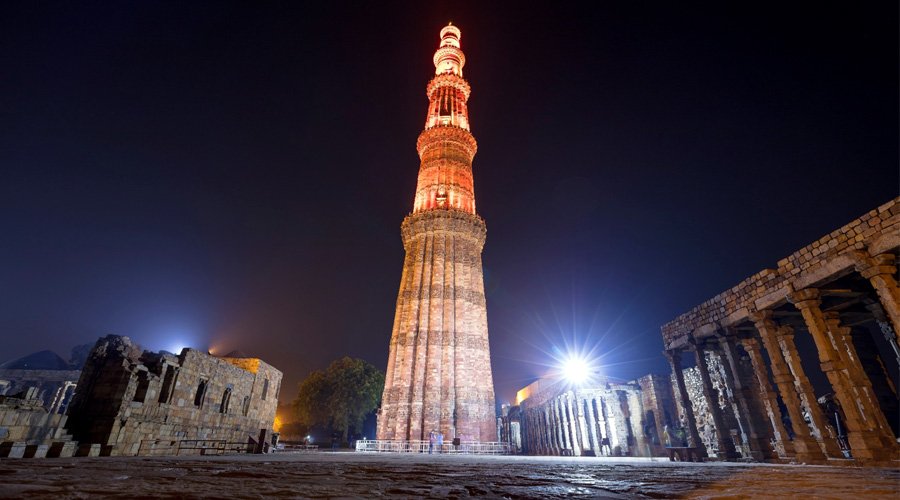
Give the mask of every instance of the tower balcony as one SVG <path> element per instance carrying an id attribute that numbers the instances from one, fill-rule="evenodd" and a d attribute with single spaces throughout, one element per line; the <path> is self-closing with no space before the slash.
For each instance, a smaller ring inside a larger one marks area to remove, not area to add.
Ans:
<path id="1" fill-rule="evenodd" d="M 438 149 L 435 154 L 452 159 L 457 159 L 470 163 L 477 151 L 477 142 L 472 134 L 466 129 L 451 125 L 437 125 L 422 131 L 417 140 L 417 149 L 420 159 L 424 160 L 431 150 Z"/>

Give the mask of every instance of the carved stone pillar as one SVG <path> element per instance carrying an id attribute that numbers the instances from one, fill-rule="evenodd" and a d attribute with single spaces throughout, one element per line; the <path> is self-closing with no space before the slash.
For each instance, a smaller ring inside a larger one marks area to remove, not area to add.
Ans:
<path id="1" fill-rule="evenodd" d="M 559 447 L 560 438 L 557 431 L 558 429 L 555 419 L 555 414 L 553 410 L 553 404 L 552 400 L 544 404 L 544 415 L 547 423 L 546 432 L 549 448 L 549 453 L 553 455 L 560 455 L 560 445 Z"/>
<path id="2" fill-rule="evenodd" d="M 603 396 L 598 395 L 595 400 L 597 403 L 597 410 L 596 417 L 597 417 L 600 441 L 600 450 L 607 455 L 611 454 L 613 436 L 611 436 L 607 414 L 607 403 Z M 602 444 L 604 439 L 607 440 L 607 446 L 604 452 L 604 445 Z"/>
<path id="3" fill-rule="evenodd" d="M 873 257 L 865 252 L 860 251 L 855 254 L 857 258 L 856 270 L 865 278 L 869 280 L 879 297 L 883 307 L 891 321 L 897 342 L 900 343 L 900 288 L 897 281 L 897 268 L 895 263 L 896 257 L 891 253 L 880 254 Z"/>
<path id="4" fill-rule="evenodd" d="M 742 371 L 736 350 L 736 340 L 733 334 L 722 334 L 717 337 L 719 347 L 728 365 L 726 371 L 726 381 L 732 388 L 739 410 L 737 416 L 742 427 L 746 429 L 748 442 L 753 459 L 760 460 L 767 458 L 778 458 L 771 446 L 769 438 L 763 427 L 758 429 L 757 406 L 752 404 L 749 384 Z"/>
<path id="5" fill-rule="evenodd" d="M 572 446 L 572 452 L 574 456 L 581 456 L 581 436 L 580 436 L 577 410 L 574 406 L 575 398 L 572 393 L 566 393 L 564 397 L 564 405 L 567 416 L 569 430 Z"/>
<path id="6" fill-rule="evenodd" d="M 598 422 L 594 411 L 593 396 L 586 398 L 587 411 L 587 415 L 586 415 L 590 440 L 591 440 L 591 446 L 594 451 L 595 456 L 601 456 L 601 450 L 600 439 L 597 432 Z"/>
<path id="7" fill-rule="evenodd" d="M 784 425 L 776 394 L 770 384 L 764 360 L 761 354 L 758 341 L 754 338 L 740 339 L 743 349 L 748 353 L 755 376 L 755 387 L 758 392 L 760 400 L 768 418 L 772 429 L 774 438 L 785 454 L 789 456 L 794 454 L 794 449 Z"/>
<path id="8" fill-rule="evenodd" d="M 793 374 L 784 358 L 776 333 L 778 327 L 773 320 L 771 311 L 760 311 L 750 316 L 762 339 L 769 356 L 774 380 L 790 417 L 794 434 L 793 445 L 797 459 L 803 462 L 821 462 L 826 458 L 817 442 L 812 436 L 801 411 L 801 404 Z"/>
<path id="9" fill-rule="evenodd" d="M 562 455 L 567 447 L 564 438 L 563 427 L 557 399 L 555 398 L 550 401 L 550 405 L 552 406 L 552 420 L 554 427 L 558 455 Z"/>
<path id="10" fill-rule="evenodd" d="M 719 403 L 718 391 L 712 385 L 704 350 L 700 345 L 694 345 L 694 351 L 697 367 L 700 374 L 703 392 L 717 432 L 717 437 L 720 458 L 727 460 L 732 460 L 738 458 L 731 435 L 730 429 L 726 427 L 724 418 Z"/>
<path id="11" fill-rule="evenodd" d="M 873 422 L 865 418 L 851 386 L 846 367 L 837 351 L 821 308 L 818 289 L 803 289 L 789 294 L 789 300 L 800 310 L 807 327 L 815 342 L 822 370 L 826 375 L 844 412 L 848 434 L 847 438 L 854 458 L 880 461 L 892 458 L 891 448 L 887 448 L 873 428 Z"/>
<path id="12" fill-rule="evenodd" d="M 891 448 L 895 445 L 893 434 L 888 422 L 881 409 L 869 378 L 861 364 L 851 337 L 851 328 L 840 326 L 840 315 L 836 312 L 828 312 L 823 314 L 830 336 L 845 367 L 845 375 L 860 411 L 861 418 L 866 421 L 867 427 L 878 433 L 883 444 Z"/>
<path id="13" fill-rule="evenodd" d="M 544 436 L 544 443 L 546 444 L 547 454 L 550 455 L 556 455 L 556 436 L 553 435 L 553 431 L 552 418 L 553 412 L 550 408 L 549 404 L 544 403 L 540 409 L 542 425 L 541 430 Z"/>
<path id="14" fill-rule="evenodd" d="M 872 314 L 873 318 L 878 326 L 884 339 L 889 345 L 894 353 L 896 363 L 900 368 L 900 344 L 898 344 L 898 334 L 896 334 L 880 302 L 876 301 L 869 301 L 865 306 Z"/>
<path id="15" fill-rule="evenodd" d="M 532 412 L 532 419 L 535 424 L 535 429 L 538 441 L 538 450 L 537 454 L 544 455 L 549 455 L 546 439 L 546 428 L 544 414 L 544 410 L 537 408 L 529 410 Z"/>
<path id="16" fill-rule="evenodd" d="M 571 440 L 569 432 L 568 418 L 565 409 L 563 397 L 558 397 L 554 399 L 558 414 L 558 420 L 562 436 L 563 450 L 572 450 Z"/>
<path id="17" fill-rule="evenodd" d="M 814 389 L 803 368 L 800 355 L 794 340 L 794 329 L 788 326 L 781 326 L 776 329 L 776 339 L 787 364 L 794 377 L 795 384 L 802 401 L 805 401 L 813 429 L 818 435 L 816 436 L 828 457 L 840 458 L 844 456 L 836 439 L 836 435 L 830 427 L 818 402 Z"/>
<path id="18" fill-rule="evenodd" d="M 699 436 L 692 404 L 688 396 L 681 364 L 681 350 L 669 350 L 664 353 L 669 362 L 674 375 L 682 406 L 688 426 L 688 431 L 692 446 L 696 448 L 699 456 L 704 457 L 708 456 L 705 446 Z"/>

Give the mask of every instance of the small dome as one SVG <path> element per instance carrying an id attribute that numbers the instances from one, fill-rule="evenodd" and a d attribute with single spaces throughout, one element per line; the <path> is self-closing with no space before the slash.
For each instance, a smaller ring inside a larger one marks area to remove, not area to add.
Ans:
<path id="1" fill-rule="evenodd" d="M 0 368 L 5 369 L 21 369 L 44 370 L 73 370 L 72 365 L 64 360 L 54 352 L 49 350 L 45 350 L 29 354 L 29 355 L 0 364 Z"/>

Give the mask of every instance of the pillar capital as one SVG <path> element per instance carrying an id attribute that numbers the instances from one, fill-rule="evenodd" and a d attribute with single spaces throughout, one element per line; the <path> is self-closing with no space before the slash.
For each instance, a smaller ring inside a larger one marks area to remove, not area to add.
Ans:
<path id="1" fill-rule="evenodd" d="M 759 350 L 759 341 L 755 338 L 743 338 L 738 340 L 746 352 L 747 350 L 748 354 L 750 351 Z"/>
<path id="2" fill-rule="evenodd" d="M 776 336 L 780 338 L 785 337 L 793 338 L 794 334 L 794 330 L 791 326 L 785 325 L 781 325 L 776 328 L 775 331 Z"/>
<path id="3" fill-rule="evenodd" d="M 872 256 L 865 252 L 860 251 L 853 253 L 856 260 L 856 269 L 863 277 L 867 279 L 875 290 L 885 313 L 890 320 L 893 330 L 895 343 L 900 343 L 900 287 L 896 278 L 897 268 L 896 263 L 897 257 L 892 253 L 885 253 Z"/>
<path id="4" fill-rule="evenodd" d="M 736 331 L 733 327 L 722 327 L 724 328 L 717 329 L 714 335 L 715 339 L 721 344 L 728 342 L 733 343 L 738 342 L 738 335 Z"/>
<path id="5" fill-rule="evenodd" d="M 681 359 L 682 349 L 668 349 L 663 351 L 663 354 L 667 359 L 670 363 L 676 363 L 680 365 Z"/>
<path id="6" fill-rule="evenodd" d="M 885 253 L 871 256 L 866 252 L 862 251 L 858 251 L 853 253 L 856 261 L 855 269 L 867 280 L 880 275 L 886 275 L 895 276 L 897 272 L 896 261 L 895 255 L 891 253 Z"/>
<path id="7" fill-rule="evenodd" d="M 823 318 L 827 323 L 831 323 L 835 326 L 839 325 L 841 320 L 839 312 L 834 311 L 827 311 L 823 313 Z M 831 326 L 833 325 L 828 325 Z"/>
<path id="8" fill-rule="evenodd" d="M 769 329 L 774 330 L 777 326 L 774 320 L 773 310 L 765 310 L 750 312 L 749 318 L 754 324 L 757 330 Z"/>
<path id="9" fill-rule="evenodd" d="M 789 293 L 787 297 L 790 302 L 800 309 L 810 308 L 821 304 L 819 290 L 814 288 L 806 288 Z"/>

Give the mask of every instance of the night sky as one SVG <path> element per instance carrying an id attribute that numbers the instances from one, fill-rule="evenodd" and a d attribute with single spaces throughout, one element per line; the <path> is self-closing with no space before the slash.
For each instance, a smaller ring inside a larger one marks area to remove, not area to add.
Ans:
<path id="1" fill-rule="evenodd" d="M 474 164 L 477 207 L 489 226 L 484 262 L 494 379 L 500 402 L 544 372 L 555 345 L 599 346 L 606 374 L 627 378 L 667 370 L 658 326 L 898 194 L 898 7 L 896 2 L 768 3 L 592 2 L 593 6 L 486 2 L 309 2 L 22 2 L 0 4 L 0 362 L 49 347 L 67 358 L 70 347 L 109 333 L 128 335 L 148 349 L 212 348 L 219 355 L 235 348 L 261 357 L 287 374 L 281 398 L 290 400 L 301 377 L 343 355 L 361 357 L 384 369 L 404 254 L 398 227 L 411 208 L 419 163 L 414 145 L 427 111 L 425 93 L 440 28 L 450 20 L 462 29 L 472 130 L 480 145 Z"/>

